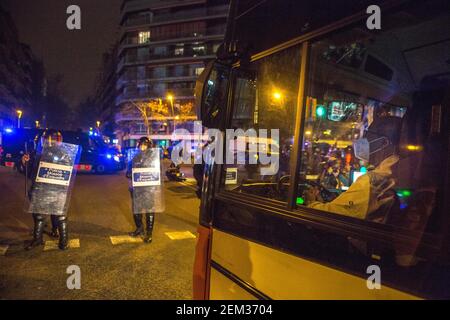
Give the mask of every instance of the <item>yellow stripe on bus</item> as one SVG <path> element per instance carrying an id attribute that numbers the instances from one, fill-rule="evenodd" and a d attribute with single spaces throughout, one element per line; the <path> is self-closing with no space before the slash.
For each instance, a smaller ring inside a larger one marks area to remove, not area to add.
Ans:
<path id="1" fill-rule="evenodd" d="M 383 280 L 381 275 L 381 289 L 368 289 L 365 279 L 298 257 L 216 230 L 213 230 L 212 253 L 212 260 L 233 274 L 272 299 L 389 299 L 419 299 L 414 296 L 383 285 Z M 248 299 L 248 293 L 235 290 L 231 280 L 219 277 L 212 272 L 210 299 Z M 228 291 L 216 289 L 219 285 L 224 288 L 228 288 Z"/>

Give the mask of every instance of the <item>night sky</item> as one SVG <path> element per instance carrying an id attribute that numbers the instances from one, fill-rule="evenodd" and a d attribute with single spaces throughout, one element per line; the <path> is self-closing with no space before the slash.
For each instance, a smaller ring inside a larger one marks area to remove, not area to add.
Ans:
<path id="1" fill-rule="evenodd" d="M 94 90 L 94 82 L 102 62 L 102 54 L 110 48 L 118 36 L 118 28 L 121 0 L 0 0 L 6 10 L 10 12 L 19 31 L 20 41 L 30 45 L 35 55 L 43 59 L 48 75 L 51 76 L 60 73 L 64 75 L 65 99 L 70 104 L 74 106 Z M 73 4 L 81 7 L 81 14 L 82 30 L 67 30 L 66 23 L 68 16 L 66 12 L 67 7 Z"/>

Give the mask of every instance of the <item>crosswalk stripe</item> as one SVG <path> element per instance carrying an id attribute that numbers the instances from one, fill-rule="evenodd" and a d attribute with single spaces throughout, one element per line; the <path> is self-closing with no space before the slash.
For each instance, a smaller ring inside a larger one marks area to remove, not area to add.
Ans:
<path id="1" fill-rule="evenodd" d="M 143 239 L 139 237 L 132 237 L 128 235 L 122 235 L 118 236 L 110 236 L 110 238 L 112 245 L 117 245 L 127 243 L 142 243 L 143 241 Z"/>
<path id="2" fill-rule="evenodd" d="M 188 231 L 183 231 L 179 232 L 166 232 L 165 234 L 172 240 L 176 240 L 191 239 L 195 239 L 196 237 L 195 235 Z"/>
<path id="3" fill-rule="evenodd" d="M 46 251 L 57 250 L 59 249 L 58 244 L 58 240 L 48 240 L 50 241 L 45 241 L 45 245 L 43 250 Z M 80 247 L 80 239 L 70 239 L 69 242 L 69 249 L 81 248 Z"/>
<path id="4" fill-rule="evenodd" d="M 9 245 L 0 245 L 0 254 L 1 256 L 5 255 L 9 247 Z"/>

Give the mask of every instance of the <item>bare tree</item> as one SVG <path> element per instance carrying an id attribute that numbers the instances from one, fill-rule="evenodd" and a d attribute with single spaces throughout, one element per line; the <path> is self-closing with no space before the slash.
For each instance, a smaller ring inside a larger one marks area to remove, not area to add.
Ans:
<path id="1" fill-rule="evenodd" d="M 128 102 L 128 110 L 123 111 L 132 111 L 129 109 L 134 109 L 138 111 L 143 120 L 146 127 L 146 131 L 148 138 L 150 135 L 150 119 L 161 118 L 162 121 L 168 114 L 168 109 L 166 105 L 160 100 L 154 101 L 150 101 Z"/>
<path id="2" fill-rule="evenodd" d="M 135 113 L 135 111 L 138 111 L 143 121 L 146 128 L 146 132 L 147 136 L 150 136 L 151 121 L 156 120 L 165 121 L 170 116 L 172 116 L 174 120 L 176 119 L 181 122 L 194 118 L 193 113 L 193 103 L 189 102 L 182 104 L 175 104 L 173 110 L 171 107 L 170 102 L 157 99 L 158 100 L 141 101 L 131 102 L 133 101 L 128 102 L 124 108 L 123 112 Z"/>

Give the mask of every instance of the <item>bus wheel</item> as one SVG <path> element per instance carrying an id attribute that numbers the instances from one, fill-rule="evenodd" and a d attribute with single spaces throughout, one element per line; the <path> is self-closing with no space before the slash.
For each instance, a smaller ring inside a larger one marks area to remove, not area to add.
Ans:
<path id="1" fill-rule="evenodd" d="M 95 171 L 98 174 L 104 174 L 106 171 L 106 169 L 104 165 L 100 164 L 96 166 Z"/>

